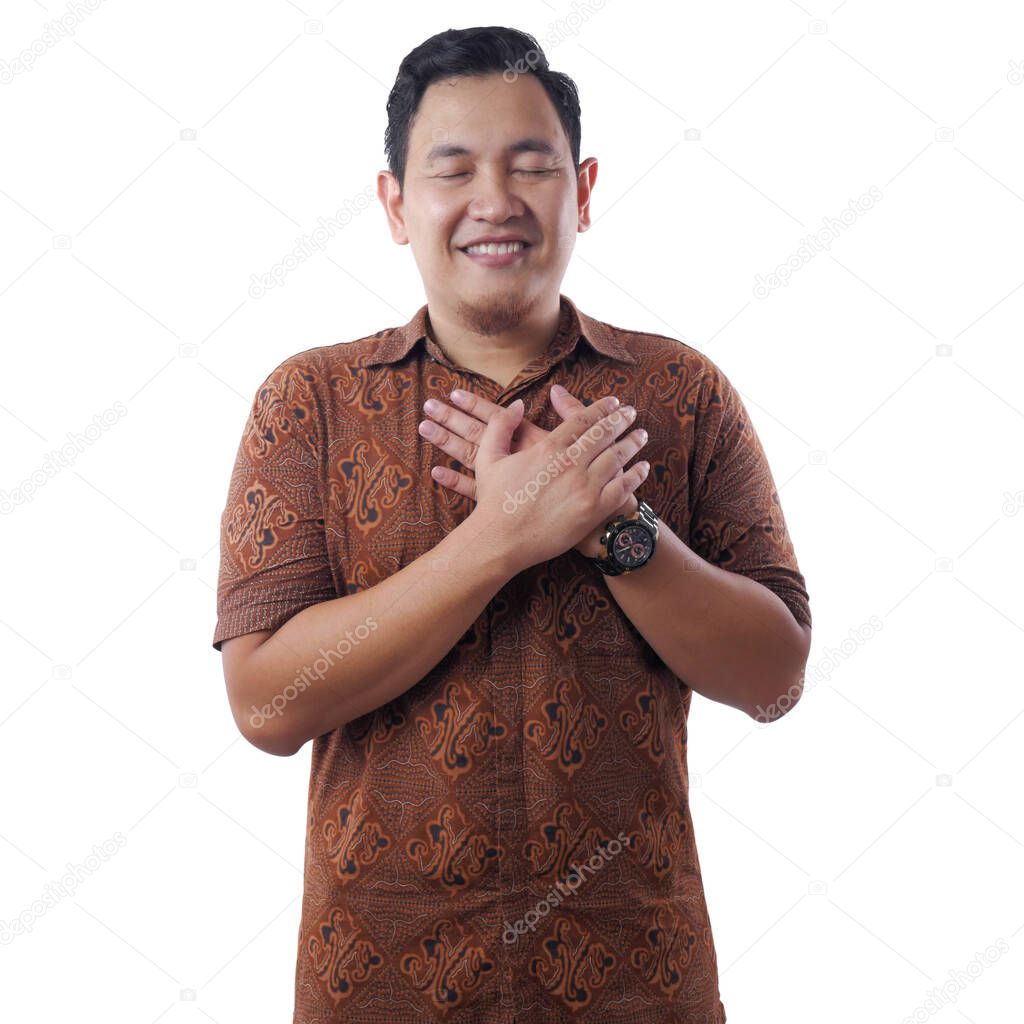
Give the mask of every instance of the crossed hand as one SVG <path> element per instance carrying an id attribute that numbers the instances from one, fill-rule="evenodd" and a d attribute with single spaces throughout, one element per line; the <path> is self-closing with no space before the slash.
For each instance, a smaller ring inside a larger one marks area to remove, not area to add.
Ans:
<path id="1" fill-rule="evenodd" d="M 467 391 L 454 390 L 450 398 L 458 409 L 431 398 L 423 406 L 429 419 L 419 422 L 419 434 L 462 464 L 465 469 L 474 470 L 477 452 L 487 424 L 503 408 Z M 475 501 L 477 497 L 476 478 L 443 466 L 434 466 L 431 472 L 432 477 L 441 485 Z M 531 447 L 551 434 L 523 417 L 512 435 L 510 455 Z M 572 414 L 587 407 L 559 385 L 553 384 L 549 391 L 549 400 L 564 423 Z M 631 488 L 627 498 L 609 519 L 619 514 L 631 515 L 637 509 L 637 500 L 631 489 L 647 476 L 650 464 L 643 462 L 629 468 Z M 598 543 L 601 528 L 589 531 L 574 544 L 574 549 L 588 558 L 604 554 L 603 546 Z M 636 429 L 631 436 L 638 450 L 647 441 L 646 432 Z M 624 470 L 620 466 L 615 478 L 624 477 Z"/>

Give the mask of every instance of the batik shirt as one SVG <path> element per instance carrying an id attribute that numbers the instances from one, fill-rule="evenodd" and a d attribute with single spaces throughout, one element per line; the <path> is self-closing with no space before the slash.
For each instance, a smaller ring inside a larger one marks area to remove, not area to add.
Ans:
<path id="1" fill-rule="evenodd" d="M 301 922 L 298 937 L 293 1024 L 415 1024 L 440 1020 L 457 1024 L 669 1024 L 724 1024 L 715 947 L 688 801 L 687 726 L 692 690 L 667 667 L 617 604 L 601 571 L 571 549 L 510 578 L 441 661 L 402 695 L 312 740 Z M 432 480 L 431 466 L 457 464 L 417 432 L 428 397 L 447 402 L 455 386 L 503 405 L 522 397 L 527 419 L 550 431 L 563 422 L 546 398 L 555 381 L 586 404 L 612 393 L 635 409 L 650 438 L 640 453 L 652 468 L 635 493 L 701 558 L 773 590 L 799 623 L 811 624 L 808 598 L 766 456 L 736 389 L 708 356 L 673 338 L 615 327 L 587 316 L 562 294 L 559 326 L 545 353 L 530 361 L 507 386 L 451 362 L 434 338 L 426 304 L 405 324 L 350 342 L 312 348 L 283 360 L 258 388 L 244 427 L 221 521 L 221 555 L 214 643 L 256 630 L 274 630 L 311 604 L 361 593 L 428 552 L 471 513 L 472 502 Z"/>

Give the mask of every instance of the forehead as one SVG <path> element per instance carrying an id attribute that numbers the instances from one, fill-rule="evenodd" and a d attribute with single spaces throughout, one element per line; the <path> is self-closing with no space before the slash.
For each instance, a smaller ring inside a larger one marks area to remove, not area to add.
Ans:
<path id="1" fill-rule="evenodd" d="M 500 73 L 481 77 L 461 76 L 439 80 L 431 84 L 424 93 L 410 130 L 409 146 L 412 157 L 424 163 L 432 156 L 435 160 L 449 147 L 460 147 L 473 152 L 507 147 L 525 137 L 550 144 L 557 156 L 568 152 L 568 141 L 553 105 L 543 87 L 533 75 L 526 73 L 508 82 Z"/>

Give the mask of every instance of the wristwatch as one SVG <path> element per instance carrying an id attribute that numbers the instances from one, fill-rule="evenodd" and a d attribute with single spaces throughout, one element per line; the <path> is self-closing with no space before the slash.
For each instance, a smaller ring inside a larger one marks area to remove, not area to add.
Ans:
<path id="1" fill-rule="evenodd" d="M 621 514 L 606 524 L 600 540 L 607 554 L 589 559 L 605 575 L 614 576 L 624 574 L 638 569 L 648 562 L 653 555 L 658 535 L 657 519 L 651 507 L 643 499 L 638 499 L 638 507 L 631 517 Z"/>

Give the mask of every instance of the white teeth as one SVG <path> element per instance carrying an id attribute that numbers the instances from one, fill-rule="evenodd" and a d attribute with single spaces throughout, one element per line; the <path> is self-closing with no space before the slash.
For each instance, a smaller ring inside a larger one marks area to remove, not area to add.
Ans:
<path id="1" fill-rule="evenodd" d="M 517 252 L 524 247 L 524 243 L 516 241 L 508 243 L 485 243 L 468 247 L 466 251 L 471 254 L 478 254 L 499 255 Z"/>

